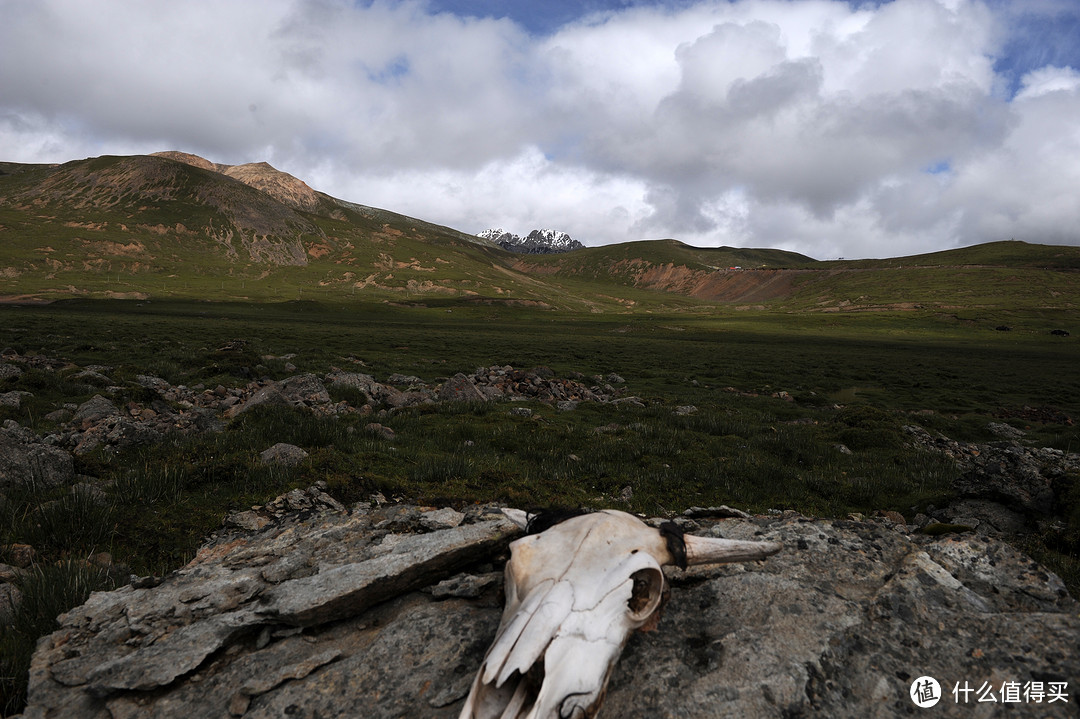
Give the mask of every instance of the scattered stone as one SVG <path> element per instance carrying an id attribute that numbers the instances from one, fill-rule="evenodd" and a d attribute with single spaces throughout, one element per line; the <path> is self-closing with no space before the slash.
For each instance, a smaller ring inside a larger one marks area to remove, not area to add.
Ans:
<path id="1" fill-rule="evenodd" d="M 396 438 L 396 434 L 392 428 L 383 425 L 379 423 L 369 423 L 363 428 L 368 432 L 384 439 L 389 440 L 393 440 Z"/>
<path id="2" fill-rule="evenodd" d="M 6 558 L 14 567 L 22 569 L 29 568 L 34 562 L 37 556 L 36 550 L 32 546 L 25 544 L 16 543 L 3 547 L 3 554 Z"/>
<path id="3" fill-rule="evenodd" d="M 458 373 L 446 381 L 439 390 L 438 397 L 440 401 L 449 402 L 484 402 L 486 398 L 466 375 Z"/>
<path id="4" fill-rule="evenodd" d="M 846 455 L 853 455 L 852 450 L 845 445 L 841 443 L 833 444 L 833 449 L 841 454 Z"/>
<path id="5" fill-rule="evenodd" d="M 435 585 L 423 590 L 437 600 L 452 598 L 462 598 L 473 599 L 481 596 L 487 589 L 500 583 L 502 579 L 501 572 L 490 572 L 477 575 L 464 573 L 442 581 Z"/>
<path id="6" fill-rule="evenodd" d="M 114 384 L 110 378 L 98 371 L 91 369 L 86 369 L 73 375 L 72 379 L 102 386 L 108 386 Z"/>
<path id="7" fill-rule="evenodd" d="M 531 409 L 523 407 L 515 407 L 510 409 L 508 413 L 510 416 L 523 417 L 530 417 L 533 415 L 533 411 Z"/>
<path id="8" fill-rule="evenodd" d="M 227 410 L 223 415 L 228 418 L 233 418 L 261 406 L 291 406 L 291 402 L 282 392 L 276 383 L 271 383 L 256 392 L 244 402 Z"/>
<path id="9" fill-rule="evenodd" d="M 751 516 L 744 511 L 724 505 L 706 508 L 694 506 L 687 509 L 683 512 L 683 516 L 693 519 L 704 518 L 748 518 Z"/>
<path id="10" fill-rule="evenodd" d="M 22 575 L 22 571 L 15 567 L 4 563 L 0 563 L 0 582 L 5 582 L 9 583 L 15 581 Z M 1 552 L 0 556 L 4 556 Z"/>
<path id="11" fill-rule="evenodd" d="M 259 531 L 270 525 L 273 521 L 271 518 L 263 516 L 252 510 L 235 512 L 228 515 L 225 521 L 225 525 L 248 531 Z"/>
<path id="12" fill-rule="evenodd" d="M 22 373 L 22 369 L 18 366 L 6 363 L 0 363 L 0 380 L 8 379 L 20 376 Z"/>
<path id="13" fill-rule="evenodd" d="M 100 447 L 105 447 L 112 453 L 135 445 L 151 443 L 161 439 L 161 434 L 152 426 L 128 417 L 116 416 L 105 419 L 86 430 L 72 452 L 77 456 L 82 456 Z"/>
<path id="14" fill-rule="evenodd" d="M 13 429 L 6 426 L 0 433 L 0 489 L 13 486 L 32 486 L 47 488 L 70 484 L 75 481 L 73 458 L 71 454 L 59 448 L 41 443 L 39 438 L 27 429 L 24 433 L 23 428 Z"/>
<path id="15" fill-rule="evenodd" d="M 456 527 L 460 525 L 464 519 L 464 515 L 450 507 L 440 509 L 422 513 L 419 520 L 421 525 L 427 529 L 434 531 Z"/>
<path id="16" fill-rule="evenodd" d="M 43 419 L 47 421 L 59 424 L 69 421 L 73 415 L 72 411 L 67 409 L 62 408 L 44 415 Z"/>
<path id="17" fill-rule="evenodd" d="M 71 422 L 85 430 L 104 419 L 120 415 L 120 412 L 113 402 L 100 395 L 96 395 L 77 407 Z"/>
<path id="18" fill-rule="evenodd" d="M 284 466 L 294 466 L 300 463 L 308 457 L 308 453 L 300 447 L 286 443 L 278 443 L 258 454 L 260 459 L 264 464 L 268 464 Z"/>
<path id="19" fill-rule="evenodd" d="M 1030 525 L 1051 515 L 1055 502 L 1055 480 L 1080 469 L 1080 454 L 1063 452 L 1055 449 L 1026 447 L 1012 440 L 982 444 L 959 442 L 940 435 L 934 435 L 917 425 L 907 425 L 903 428 L 915 446 L 944 454 L 955 461 L 961 474 L 953 481 L 953 488 L 960 497 L 953 504 L 972 503 L 962 512 L 948 512 L 949 517 L 955 514 L 973 516 L 980 521 L 979 532 L 1003 531 L 1000 527 Z"/>
<path id="20" fill-rule="evenodd" d="M 571 411 L 577 409 L 579 402 L 570 400 L 565 400 L 557 402 L 556 407 L 560 411 Z"/>
<path id="21" fill-rule="evenodd" d="M 314 374 L 304 374 L 288 378 L 280 383 L 280 393 L 293 403 L 301 403 L 308 406 L 327 404 L 332 400 L 323 384 Z"/>
<path id="22" fill-rule="evenodd" d="M 1025 432 L 1008 424 L 996 422 L 989 422 L 986 428 L 993 434 L 1004 439 L 1017 440 L 1025 436 Z"/>
<path id="23" fill-rule="evenodd" d="M 895 525 L 903 527 L 907 525 L 906 519 L 898 512 L 890 510 L 883 511 L 878 511 L 876 516 L 880 517 Z"/>
<path id="24" fill-rule="evenodd" d="M 137 384 L 145 388 L 150 389 L 162 394 L 168 391 L 171 387 L 167 381 L 158 377 L 146 375 L 138 375 L 135 379 Z"/>
<path id="25" fill-rule="evenodd" d="M 398 373 L 393 373 L 386 380 L 388 384 L 409 386 L 418 385 L 423 385 L 424 381 L 418 377 L 410 375 L 405 375 Z"/>
<path id="26" fill-rule="evenodd" d="M 0 624 L 7 624 L 13 621 L 15 614 L 22 599 L 22 594 L 14 585 L 7 583 L 2 583 L 0 586 Z"/>
<path id="27" fill-rule="evenodd" d="M 688 416 L 694 414 L 698 412 L 698 408 L 693 405 L 686 405 L 684 406 L 677 406 L 673 413 L 676 416 Z"/>
<path id="28" fill-rule="evenodd" d="M 33 397 L 32 393 L 24 391 L 13 391 L 0 394 L 0 407 L 8 407 L 16 410 L 20 408 L 23 398 Z"/>

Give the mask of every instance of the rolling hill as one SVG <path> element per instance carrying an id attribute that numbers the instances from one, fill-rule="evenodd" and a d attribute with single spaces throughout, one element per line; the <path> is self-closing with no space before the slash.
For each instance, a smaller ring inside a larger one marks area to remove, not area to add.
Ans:
<path id="1" fill-rule="evenodd" d="M 507 252 L 488 240 L 414 218 L 333 198 L 262 162 L 231 167 L 178 151 L 144 156 L 106 156 L 53 165 L 0 164 L 0 296 L 27 300 L 80 296 L 134 298 L 171 297 L 242 300 L 349 299 L 420 302 L 451 301 L 512 303 L 577 310 L 686 309 L 698 307 L 771 308 L 804 313 L 968 307 L 1011 307 L 1075 309 L 1080 293 L 1080 248 L 1000 242 L 912 257 L 826 262 L 778 249 L 695 248 L 674 240 L 643 241 L 583 249 L 556 255 L 524 255 Z"/>

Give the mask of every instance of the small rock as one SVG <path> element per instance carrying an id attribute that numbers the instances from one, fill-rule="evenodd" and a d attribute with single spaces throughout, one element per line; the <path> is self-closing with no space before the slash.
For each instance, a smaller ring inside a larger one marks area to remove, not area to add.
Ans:
<path id="1" fill-rule="evenodd" d="M 101 372 L 90 369 L 87 369 L 74 375 L 72 379 L 79 380 L 92 384 L 103 385 L 105 386 L 113 384 L 113 381 Z"/>
<path id="2" fill-rule="evenodd" d="M 11 582 L 19 578 L 23 573 L 17 568 L 7 564 L 0 563 L 0 582 Z"/>
<path id="3" fill-rule="evenodd" d="M 690 518 L 749 518 L 751 515 L 741 510 L 724 505 L 704 508 L 702 507 L 691 507 L 683 512 L 684 516 Z"/>
<path id="4" fill-rule="evenodd" d="M 261 452 L 259 456 L 261 461 L 265 464 L 271 464 L 283 466 L 294 466 L 298 464 L 308 457 L 308 453 L 300 447 L 286 443 L 278 443 Z"/>
<path id="5" fill-rule="evenodd" d="M 570 400 L 564 400 L 556 403 L 556 408 L 560 411 L 571 411 L 577 409 L 579 402 Z"/>
<path id="6" fill-rule="evenodd" d="M 907 524 L 906 519 L 899 512 L 889 510 L 885 511 L 878 511 L 877 516 L 885 519 L 893 524 L 903 526 Z"/>
<path id="7" fill-rule="evenodd" d="M 368 432 L 387 440 L 395 440 L 396 434 L 394 430 L 379 423 L 369 423 L 363 428 Z"/>
<path id="8" fill-rule="evenodd" d="M 105 418 L 121 415 L 119 409 L 109 400 L 100 395 L 96 395 L 78 407 L 72 420 L 74 424 L 85 429 Z"/>
<path id="9" fill-rule="evenodd" d="M 12 391 L 6 393 L 0 394 L 0 407 L 6 407 L 14 409 L 20 409 L 23 397 L 33 397 L 33 393 L 22 391 Z"/>
<path id="10" fill-rule="evenodd" d="M 303 374 L 286 379 L 280 383 L 281 393 L 289 400 L 293 402 L 301 402 L 308 405 L 317 405 L 328 404 L 331 399 L 324 385 L 314 374 Z"/>
<path id="11" fill-rule="evenodd" d="M 54 487 L 72 483 L 75 479 L 73 456 L 60 448 L 40 443 L 40 439 L 32 432 L 16 425 L 12 427 L 5 426 L 4 432 L 0 432 L 0 487 L 27 485 L 42 487 Z"/>
<path id="12" fill-rule="evenodd" d="M 421 525 L 430 530 L 436 530 L 447 529 L 459 526 L 462 522 L 464 518 L 463 514 L 451 508 L 449 507 L 422 513 L 419 520 Z"/>
<path id="13" fill-rule="evenodd" d="M 27 544 L 19 544 L 17 543 L 6 546 L 3 551 L 11 565 L 21 569 L 29 568 L 34 562 L 37 556 L 36 551 L 33 547 Z"/>
<path id="14" fill-rule="evenodd" d="M 852 450 L 845 445 L 841 443 L 833 444 L 833 449 L 844 455 L 851 455 L 853 454 Z"/>
<path id="15" fill-rule="evenodd" d="M 271 524 L 271 520 L 251 510 L 231 513 L 227 516 L 225 521 L 226 525 L 241 529 L 248 531 L 258 531 Z"/>
<path id="16" fill-rule="evenodd" d="M 73 415 L 71 410 L 62 408 L 44 415 L 43 419 L 47 421 L 59 424 L 68 421 Z"/>
<path id="17" fill-rule="evenodd" d="M 241 405 L 232 407 L 225 412 L 225 417 L 230 418 L 238 416 L 257 407 L 264 406 L 291 406 L 291 402 L 281 391 L 276 383 L 265 386 L 259 390 Z"/>
<path id="18" fill-rule="evenodd" d="M 0 363 L 0 380 L 2 380 L 17 377 L 22 374 L 22 370 L 17 366 L 5 363 Z"/>
<path id="19" fill-rule="evenodd" d="M 994 422 L 990 422 L 987 426 L 988 431 L 995 435 L 1004 439 L 1016 440 L 1025 436 L 1025 432 L 1005 423 Z"/>
<path id="20" fill-rule="evenodd" d="M 22 594 L 14 585 L 5 583 L 0 585 L 0 624 L 8 624 L 14 619 L 15 613 L 22 599 Z"/>
<path id="21" fill-rule="evenodd" d="M 687 416 L 695 413 L 699 410 L 696 406 L 690 405 L 686 405 L 684 406 L 677 406 L 673 413 L 676 416 Z"/>
<path id="22" fill-rule="evenodd" d="M 136 375 L 135 382 L 139 385 L 145 388 L 153 390 L 160 394 L 168 391 L 171 387 L 167 381 L 159 377 L 147 375 Z"/>
<path id="23" fill-rule="evenodd" d="M 398 373 L 393 373 L 388 377 L 386 381 L 388 384 L 412 386 L 415 385 L 423 385 L 424 383 L 422 379 L 418 377 L 409 375 L 405 375 Z"/>
<path id="24" fill-rule="evenodd" d="M 490 572 L 478 575 L 468 574 L 460 574 L 442 581 L 424 591 L 429 592 L 434 599 L 459 598 L 465 598 L 472 599 L 481 596 L 487 588 L 499 582 L 501 577 L 501 572 Z"/>
<path id="25" fill-rule="evenodd" d="M 439 390 L 438 397 L 439 401 L 458 402 L 462 401 L 469 402 L 483 402 L 486 398 L 469 379 L 465 374 L 458 373 L 446 381 Z"/>
<path id="26" fill-rule="evenodd" d="M 515 407 L 510 409 L 508 413 L 510 416 L 525 417 L 531 417 L 533 413 L 531 409 L 523 407 Z"/>

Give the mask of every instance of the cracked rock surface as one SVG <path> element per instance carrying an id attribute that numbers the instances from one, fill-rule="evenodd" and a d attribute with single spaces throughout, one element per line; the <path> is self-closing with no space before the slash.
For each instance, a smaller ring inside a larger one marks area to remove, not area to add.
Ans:
<path id="1" fill-rule="evenodd" d="M 33 660 L 26 718 L 69 717 L 144 719 L 154 717 L 456 717 L 497 627 L 503 604 L 501 567 L 517 528 L 490 507 L 470 507 L 447 522 L 447 511 L 404 506 L 343 508 L 309 490 L 308 502 L 294 496 L 252 530 L 235 523 L 209 542 L 187 567 L 160 580 L 98 594 L 61 618 L 61 629 L 41 641 Z M 616 667 L 601 717 L 889 717 L 918 712 L 907 694 L 917 676 L 937 677 L 945 695 L 934 716 L 983 717 L 1007 707 L 955 703 L 951 691 L 956 682 L 1001 686 L 1002 682 L 1068 682 L 1068 703 L 1010 703 L 1007 716 L 1075 716 L 1080 699 L 1080 608 L 1056 577 L 1007 544 L 984 536 L 927 537 L 887 523 L 813 520 L 790 513 L 781 516 L 693 520 L 688 531 L 737 539 L 778 540 L 785 550 L 763 562 L 669 570 L 672 593 L 657 631 L 634 634 Z"/>

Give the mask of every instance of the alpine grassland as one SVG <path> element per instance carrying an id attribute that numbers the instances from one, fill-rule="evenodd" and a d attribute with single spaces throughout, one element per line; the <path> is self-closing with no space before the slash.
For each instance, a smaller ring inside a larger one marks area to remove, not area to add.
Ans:
<path id="1" fill-rule="evenodd" d="M 373 416 L 320 416 L 300 407 L 268 407 L 233 418 L 219 431 L 194 433 L 114 453 L 98 450 L 75 457 L 76 474 L 97 478 L 92 486 L 41 488 L 30 485 L 3 495 L 3 546 L 30 544 L 36 549 L 35 570 L 18 581 L 26 601 L 0 635 L 6 703 L 19 706 L 33 638 L 50 629 L 34 596 L 62 596 L 70 607 L 92 590 L 127 582 L 127 574 L 160 575 L 182 566 L 229 512 L 264 503 L 287 490 L 322 482 L 343 503 L 378 500 L 455 505 L 496 502 L 522 507 L 615 507 L 651 515 L 672 515 L 692 506 L 733 505 L 749 511 L 790 510 L 828 518 L 893 509 L 907 516 L 949 500 L 956 467 L 947 457 L 911 447 L 902 428 L 909 423 L 969 441 L 989 441 L 988 421 L 1025 407 L 1049 407 L 1072 418 L 1080 414 L 1076 338 L 1050 335 L 1069 318 L 1049 310 L 1010 315 L 1008 333 L 995 313 L 885 312 L 844 314 L 716 311 L 589 313 L 448 300 L 415 303 L 223 303 L 157 300 L 66 300 L 40 305 L 0 305 L 0 346 L 23 355 L 39 355 L 70 363 L 70 369 L 34 369 L 2 381 L 0 392 L 29 392 L 19 408 L 0 408 L 0 415 L 46 437 L 60 428 L 45 415 L 107 392 L 118 406 L 150 399 L 135 377 L 143 374 L 199 389 L 346 367 L 380 379 L 399 372 L 430 383 L 483 366 L 547 367 L 557 376 L 582 375 L 602 383 L 615 373 L 639 403 L 583 403 L 569 412 L 538 402 L 441 403 L 377 413 L 392 438 L 368 428 Z M 1029 541 L 1030 550 L 1078 587 L 1076 529 Z M 1076 424 L 1007 420 L 1041 445 L 1075 452 L 1080 445 Z M 309 456 L 293 467 L 265 465 L 257 453 L 279 442 L 299 445 Z M 76 375 L 80 367 L 107 366 L 112 389 Z M 369 400 L 360 392 L 337 391 L 334 399 L 359 406 Z M 92 562 L 105 551 L 112 560 L 107 571 Z M 230 343 L 243 351 L 221 352 Z"/>

